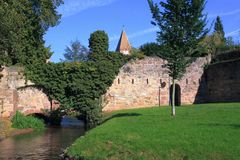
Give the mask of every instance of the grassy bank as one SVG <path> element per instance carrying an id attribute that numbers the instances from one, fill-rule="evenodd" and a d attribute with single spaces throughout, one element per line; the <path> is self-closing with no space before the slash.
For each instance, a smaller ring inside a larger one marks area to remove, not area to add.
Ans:
<path id="1" fill-rule="evenodd" d="M 17 113 L 13 116 L 12 120 L 5 118 L 0 118 L 0 140 L 1 140 L 8 137 L 17 135 L 26 134 L 33 132 L 35 130 L 41 130 L 45 128 L 45 125 L 43 121 L 31 116 L 25 116 L 19 112 L 15 112 Z"/>
<path id="2" fill-rule="evenodd" d="M 9 136 L 11 133 L 15 131 L 16 130 L 11 127 L 11 123 L 10 120 L 6 119 L 0 119 L 0 140 L 5 138 Z"/>
<path id="3" fill-rule="evenodd" d="M 12 121 L 12 127 L 18 129 L 26 129 L 31 128 L 35 130 L 41 130 L 45 128 L 45 126 L 44 121 L 32 116 L 26 116 L 21 113 L 22 112 L 17 111 L 15 115 L 13 116 Z"/>
<path id="4" fill-rule="evenodd" d="M 215 104 L 197 105 L 177 108 L 177 115 L 174 119 L 170 115 L 170 108 L 157 108 L 130 110 L 115 112 L 112 116 L 108 118 L 104 124 L 88 132 L 84 137 L 80 138 L 67 150 L 67 154 L 77 158 L 84 157 L 84 159 L 95 160 L 108 159 L 115 160 L 119 159 L 134 160 L 141 160 L 182 159 L 186 160 L 191 159 L 195 160 L 208 159 L 220 160 L 223 159 L 240 159 L 240 104 L 234 103 L 236 104 Z"/>

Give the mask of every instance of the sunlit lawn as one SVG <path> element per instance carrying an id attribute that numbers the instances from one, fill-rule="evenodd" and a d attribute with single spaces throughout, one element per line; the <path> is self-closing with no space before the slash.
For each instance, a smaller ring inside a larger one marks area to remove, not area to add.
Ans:
<path id="1" fill-rule="evenodd" d="M 77 140 L 68 150 L 69 155 L 77 157 L 84 157 L 84 159 L 95 160 L 109 159 L 114 160 L 120 159 L 121 160 L 161 160 L 170 159 L 197 160 L 206 159 L 221 160 L 240 159 L 240 103 L 236 103 L 232 104 L 214 104 L 196 105 L 177 108 L 177 115 L 174 119 L 170 115 L 170 107 L 145 109 L 127 110 L 113 113 L 112 118 L 109 118 L 103 125 L 91 130 L 83 137 Z"/>

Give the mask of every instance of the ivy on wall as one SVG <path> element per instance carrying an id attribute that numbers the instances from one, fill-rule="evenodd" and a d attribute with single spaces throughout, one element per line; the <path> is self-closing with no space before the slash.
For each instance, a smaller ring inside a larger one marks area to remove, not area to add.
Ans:
<path id="1" fill-rule="evenodd" d="M 110 87 L 119 71 L 120 68 L 128 61 L 133 57 L 123 55 L 119 53 L 111 53 L 109 52 L 104 59 L 97 61 L 93 61 L 73 63 L 51 63 L 43 65 L 44 64 L 35 64 L 27 66 L 25 71 L 27 78 L 34 82 L 37 85 L 43 88 L 47 93 L 50 99 L 54 99 L 60 102 L 62 109 L 74 109 L 82 114 L 89 127 L 92 127 L 100 123 L 101 123 L 101 104 L 100 99 L 103 94 L 107 91 L 108 87 Z"/>

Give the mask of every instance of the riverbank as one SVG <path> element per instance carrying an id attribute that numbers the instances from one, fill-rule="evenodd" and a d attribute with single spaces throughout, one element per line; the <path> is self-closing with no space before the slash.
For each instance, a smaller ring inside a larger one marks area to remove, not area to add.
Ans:
<path id="1" fill-rule="evenodd" d="M 65 151 L 69 156 L 78 159 L 83 158 L 87 160 L 94 159 L 102 160 L 109 159 L 131 159 L 136 160 L 167 159 L 196 159 L 200 160 L 205 159 L 216 159 L 220 160 L 227 159 L 240 159 L 240 103 L 232 103 L 228 104 L 210 104 L 187 106 L 177 108 L 177 115 L 174 119 L 170 115 L 170 108 L 162 108 L 140 109 L 121 111 L 113 113 L 106 121 L 105 123 L 89 131 L 85 136 L 78 139 Z"/>
<path id="2" fill-rule="evenodd" d="M 18 129 L 12 128 L 12 124 L 10 120 L 8 119 L 6 119 L 0 118 L 0 141 L 8 137 L 19 135 L 26 134 L 28 134 L 34 131 L 33 129 Z"/>

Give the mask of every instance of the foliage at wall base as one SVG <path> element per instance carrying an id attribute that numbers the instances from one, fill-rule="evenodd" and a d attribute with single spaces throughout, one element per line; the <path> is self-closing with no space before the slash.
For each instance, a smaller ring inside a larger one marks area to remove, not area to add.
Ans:
<path id="1" fill-rule="evenodd" d="M 12 126 L 13 128 L 22 129 L 26 129 L 31 128 L 39 130 L 44 129 L 44 125 L 45 126 L 43 121 L 32 116 L 24 116 L 21 112 L 17 111 L 15 115 L 13 116 L 12 121 Z"/>
<path id="2" fill-rule="evenodd" d="M 133 57 L 127 56 L 117 53 L 110 52 L 112 53 L 105 54 L 101 57 L 93 61 L 70 63 L 63 62 L 65 63 L 34 64 L 27 66 L 25 70 L 26 77 L 32 81 L 37 85 L 43 88 L 48 95 L 50 100 L 54 99 L 60 102 L 61 106 L 63 110 L 73 109 L 79 112 L 85 116 L 85 120 L 89 127 L 93 127 L 101 122 L 101 105 L 99 105 L 99 100 L 102 95 L 106 93 L 107 89 L 112 85 L 113 81 L 118 73 L 120 68 L 128 61 Z"/>

